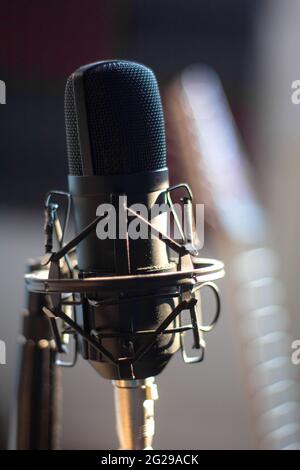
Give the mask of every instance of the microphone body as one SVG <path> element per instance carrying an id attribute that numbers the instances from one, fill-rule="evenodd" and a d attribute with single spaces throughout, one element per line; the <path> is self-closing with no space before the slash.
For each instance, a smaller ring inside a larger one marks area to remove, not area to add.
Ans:
<path id="1" fill-rule="evenodd" d="M 169 186 L 163 114 L 157 82 L 151 70 L 137 63 L 121 61 L 108 61 L 84 66 L 71 75 L 67 82 L 65 97 L 65 109 L 69 172 L 69 190 L 72 196 L 76 232 L 79 233 L 94 220 L 100 209 L 110 204 L 110 212 L 107 223 L 112 223 L 113 235 L 101 240 L 95 229 L 77 247 L 78 268 L 82 277 L 150 274 L 175 271 L 176 265 L 170 260 L 166 245 L 159 239 L 149 236 L 132 239 L 128 234 L 128 230 L 121 227 L 123 219 L 125 228 L 130 222 L 125 207 L 145 207 L 148 215 L 155 204 L 160 205 L 166 203 L 166 190 Z M 81 344 L 81 353 L 104 377 L 115 380 L 142 379 L 159 374 L 171 357 L 180 347 L 178 334 L 165 334 L 158 337 L 153 346 L 132 366 L 132 360 L 148 339 L 136 332 L 155 330 L 160 323 L 167 318 L 177 304 L 174 287 L 166 289 L 163 296 L 146 284 L 142 291 L 116 289 L 113 295 L 104 291 L 86 296 L 77 312 L 77 320 L 84 330 L 105 333 L 110 336 L 102 340 L 102 345 L 115 357 L 122 358 L 117 367 L 83 340 Z M 153 222 L 161 232 L 167 233 L 166 214 L 157 214 Z"/>
<path id="2" fill-rule="evenodd" d="M 47 409 L 51 407 L 58 388 L 53 377 L 58 365 L 68 367 L 75 365 L 78 351 L 104 377 L 114 382 L 118 433 L 121 448 L 131 449 L 150 448 L 154 432 L 154 401 L 158 398 L 154 377 L 162 371 L 175 352 L 180 349 L 185 363 L 192 364 L 203 361 L 205 349 L 204 333 L 212 330 L 220 315 L 220 300 L 217 286 L 211 282 L 224 276 L 224 265 L 221 261 L 200 258 L 195 243 L 192 215 L 192 192 L 185 183 L 169 187 L 163 112 L 157 82 L 152 71 L 141 64 L 124 61 L 105 61 L 84 66 L 73 73 L 67 81 L 65 93 L 65 114 L 69 175 L 69 193 L 50 191 L 45 198 L 45 255 L 40 259 L 38 267 L 24 276 L 28 292 L 40 300 L 38 311 L 50 329 L 54 342 L 43 341 L 37 346 L 55 346 L 54 354 L 43 354 L 43 370 L 49 370 L 49 399 Z M 210 324 L 204 326 L 201 311 L 200 290 L 205 287 L 214 293 L 216 309 Z M 26 381 L 21 381 L 19 432 L 26 437 L 26 409 L 28 394 L 22 395 L 26 388 Z M 186 195 L 180 199 L 184 206 L 184 224 L 177 218 L 171 194 L 179 189 Z M 76 236 L 64 242 L 72 202 Z M 61 226 L 55 200 L 62 197 L 67 201 L 64 222 Z M 50 437 L 45 445 L 52 446 L 57 414 L 53 408 L 49 421 Z M 68 339 L 74 337 L 74 354 L 71 361 L 61 361 L 56 355 L 72 352 Z M 197 354 L 189 355 L 186 338 L 187 333 L 192 334 L 192 346 Z M 180 234 L 180 241 L 169 236 L 168 231 L 176 225 Z M 38 379 L 31 388 L 37 390 L 36 395 L 46 396 Z M 41 359 L 38 351 L 36 363 L 41 371 Z M 183 321 L 183 315 L 189 315 L 190 322 Z M 34 327 L 33 316 L 29 322 Z"/>
<path id="3" fill-rule="evenodd" d="M 157 82 L 152 71 L 141 64 L 124 61 L 103 61 L 81 67 L 68 78 L 65 93 L 65 114 L 69 175 L 69 192 L 49 191 L 45 199 L 45 253 L 25 276 L 28 299 L 28 316 L 24 324 L 25 344 L 22 351 L 18 400 L 18 448 L 57 448 L 60 383 L 57 368 L 75 366 L 78 351 L 103 377 L 114 381 L 117 429 L 121 449 L 150 449 L 154 433 L 154 402 L 158 398 L 154 377 L 162 371 L 175 352 L 181 349 L 183 361 L 189 365 L 203 361 L 206 345 L 203 334 L 212 330 L 220 315 L 220 300 L 217 286 L 211 282 L 224 276 L 224 265 L 221 261 L 200 258 L 195 242 L 194 226 L 192 218 L 192 194 L 188 185 L 181 183 L 169 188 L 163 111 Z M 216 308 L 209 325 L 203 325 L 200 290 L 206 287 L 214 294 Z M 179 189 L 183 192 L 184 224 L 177 216 L 171 194 Z M 76 234 L 70 241 L 64 241 L 72 205 Z M 66 201 L 63 225 L 58 212 L 60 197 Z M 192 337 L 192 348 L 198 352 L 191 355 L 186 340 L 188 332 Z M 180 241 L 167 233 L 176 226 L 180 235 Z M 67 354 L 70 360 L 60 360 L 62 354 Z"/>

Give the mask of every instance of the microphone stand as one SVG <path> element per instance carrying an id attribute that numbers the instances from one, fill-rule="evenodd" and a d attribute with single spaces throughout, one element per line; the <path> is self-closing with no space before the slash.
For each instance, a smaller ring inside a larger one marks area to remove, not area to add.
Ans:
<path id="1" fill-rule="evenodd" d="M 157 230 L 154 226 L 132 210 L 126 207 L 126 211 L 152 229 L 155 236 L 176 252 L 179 258 L 176 271 L 147 273 L 142 275 L 135 274 L 81 278 L 76 270 L 75 248 L 96 226 L 103 216 L 98 217 L 67 243 L 63 243 L 68 218 L 70 199 L 69 194 L 53 191 L 47 195 L 45 216 L 46 254 L 24 277 L 28 294 L 28 319 L 24 323 L 25 343 L 23 347 L 18 400 L 18 449 L 53 449 L 57 448 L 58 394 L 60 384 L 57 374 L 58 366 L 71 367 L 75 365 L 78 349 L 78 337 L 85 341 L 85 345 L 101 356 L 102 361 L 117 368 L 119 377 L 130 377 L 130 379 L 113 381 L 115 398 L 117 429 L 121 450 L 151 449 L 154 432 L 154 402 L 158 397 L 156 385 L 153 377 L 135 379 L 134 368 L 145 354 L 149 352 L 164 335 L 179 335 L 179 345 L 184 363 L 189 364 L 202 362 L 206 345 L 203 335 L 214 328 L 220 313 L 220 298 L 218 289 L 213 281 L 221 278 L 225 275 L 223 262 L 217 260 L 197 257 L 190 249 L 190 245 L 182 244 Z M 176 306 L 154 327 L 132 332 L 124 327 L 111 332 L 104 331 L 100 328 L 86 328 L 78 320 L 76 306 L 81 308 L 86 294 L 102 291 L 106 302 L 114 302 L 113 296 L 128 289 L 134 292 L 138 299 L 146 299 L 151 288 L 151 297 L 164 297 L 177 299 Z M 203 324 L 200 293 L 205 288 L 209 288 L 214 294 L 216 305 L 210 324 Z M 124 357 L 102 343 L 105 338 L 118 338 L 120 342 L 128 338 L 135 344 L 143 338 L 142 345 L 133 349 Z M 68 197 L 68 203 L 64 225 L 62 230 L 57 214 L 58 205 L 49 202 L 53 194 Z M 74 356 L 71 362 L 57 360 L 55 355 L 68 352 L 66 337 L 74 337 Z M 188 332 L 192 333 L 194 349 L 199 353 L 193 357 L 188 354 L 185 337 Z M 58 251 L 53 251 L 53 230 L 59 243 Z M 168 192 L 183 186 L 190 194 L 190 203 L 192 199 L 188 186 L 183 184 L 168 188 Z M 185 312 L 191 323 L 183 323 L 180 315 Z M 173 203 L 169 196 L 169 205 L 173 211 Z"/>

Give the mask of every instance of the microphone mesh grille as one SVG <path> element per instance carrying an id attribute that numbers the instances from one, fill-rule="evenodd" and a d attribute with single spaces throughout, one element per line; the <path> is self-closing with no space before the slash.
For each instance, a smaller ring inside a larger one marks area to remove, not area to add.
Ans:
<path id="1" fill-rule="evenodd" d="M 82 175 L 82 171 L 81 154 L 79 138 L 77 123 L 76 111 L 74 97 L 73 76 L 72 78 L 72 74 L 67 81 L 65 91 L 65 120 L 66 132 L 67 148 L 68 156 L 69 174 L 78 176 Z"/>
<path id="2" fill-rule="evenodd" d="M 83 83 L 93 167 L 95 175 L 128 174 L 132 173 L 157 170 L 166 167 L 166 149 L 163 112 L 156 78 L 151 70 L 140 64 L 123 61 L 109 61 L 92 65 L 83 70 Z M 69 174 L 82 174 L 80 150 L 73 94 L 72 86 L 67 81 L 65 106 L 66 112 L 67 141 L 69 160 Z"/>

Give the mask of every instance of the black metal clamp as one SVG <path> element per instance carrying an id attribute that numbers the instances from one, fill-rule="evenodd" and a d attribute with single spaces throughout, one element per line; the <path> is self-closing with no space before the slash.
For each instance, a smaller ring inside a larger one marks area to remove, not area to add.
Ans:
<path id="1" fill-rule="evenodd" d="M 142 276 L 128 276 L 137 279 L 143 277 L 145 281 L 157 282 L 157 291 L 154 295 L 161 298 L 164 294 L 159 289 L 161 279 L 169 281 L 172 286 L 177 286 L 177 292 L 171 295 L 179 297 L 179 303 L 155 330 L 128 332 L 117 332 L 111 333 L 93 330 L 88 333 L 77 323 L 74 306 L 82 302 L 75 299 L 76 287 L 71 288 L 69 281 L 73 280 L 73 284 L 85 284 L 87 290 L 89 279 L 79 280 L 74 279 L 74 268 L 68 256 L 76 247 L 97 225 L 106 215 L 97 217 L 75 237 L 65 244 L 63 243 L 67 227 L 71 205 L 71 195 L 60 191 L 53 191 L 47 194 L 45 206 L 46 210 L 45 232 L 46 236 L 44 265 L 49 264 L 49 272 L 48 279 L 44 281 L 45 293 L 49 299 L 49 304 L 43 309 L 51 324 L 53 336 L 56 346 L 57 353 L 67 353 L 68 349 L 62 338 L 63 334 L 73 335 L 75 343 L 73 359 L 68 362 L 57 360 L 57 364 L 67 367 L 75 365 L 78 349 L 77 335 L 82 336 L 94 349 L 100 353 L 109 361 L 119 367 L 130 367 L 141 359 L 151 348 L 160 335 L 179 333 L 182 356 L 185 363 L 196 363 L 202 361 L 204 357 L 205 347 L 203 333 L 210 331 L 215 325 L 220 315 L 220 298 L 217 286 L 206 276 L 201 275 L 201 267 L 185 271 L 180 260 L 187 255 L 195 255 L 186 248 L 184 234 L 175 212 L 171 194 L 175 189 L 182 188 L 186 190 L 188 199 L 192 200 L 192 194 L 188 185 L 182 184 L 170 187 L 166 191 L 167 201 L 172 211 L 175 222 L 182 233 L 182 244 L 156 229 L 152 224 L 130 208 L 126 207 L 127 214 L 131 217 L 137 218 L 151 229 L 154 235 L 177 253 L 179 258 L 179 270 L 176 278 L 174 273 L 164 273 L 164 278 L 159 272 Z M 126 339 L 130 342 L 142 336 L 147 337 L 148 341 L 136 352 L 125 358 L 116 358 L 102 345 L 103 339 L 118 336 Z M 216 309 L 212 322 L 208 325 L 202 325 L 201 316 L 201 307 L 197 298 L 198 290 L 207 287 L 214 291 L 216 302 Z M 53 196 L 62 196 L 67 198 L 67 206 L 62 230 L 57 213 L 58 205 L 52 202 Z M 193 335 L 193 348 L 200 351 L 200 355 L 193 357 L 188 356 L 185 337 L 190 330 Z M 223 277 L 224 271 L 222 263 L 217 262 L 220 266 L 211 275 L 212 279 Z M 53 228 L 55 232 L 59 248 L 56 252 L 52 252 L 53 244 Z M 68 275 L 62 274 L 60 262 L 63 258 L 66 262 Z M 183 324 L 183 311 L 188 311 L 190 316 L 190 324 Z M 68 305 L 73 309 L 73 318 L 65 313 L 61 308 Z M 62 319 L 64 326 L 60 332 L 56 319 Z M 60 290 L 50 286 L 52 280 L 60 285 Z M 99 278 L 99 288 L 106 279 Z M 112 284 L 118 280 L 118 276 L 111 278 Z M 127 300 L 118 298 L 115 302 L 121 302 Z M 108 302 L 112 299 L 104 299 L 103 302 Z M 97 286 L 97 277 L 93 283 Z M 169 328 L 172 323 L 176 325 Z"/>

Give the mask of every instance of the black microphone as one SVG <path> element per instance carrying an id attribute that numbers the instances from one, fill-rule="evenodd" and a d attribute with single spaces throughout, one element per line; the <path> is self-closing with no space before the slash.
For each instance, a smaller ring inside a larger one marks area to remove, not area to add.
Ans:
<path id="1" fill-rule="evenodd" d="M 99 205 L 110 203 L 115 207 L 118 221 L 120 213 L 119 201 L 121 196 L 125 197 L 127 207 L 134 207 L 133 204 L 143 204 L 150 210 L 154 204 L 166 203 L 166 190 L 169 186 L 163 111 L 156 78 L 150 69 L 138 63 L 114 60 L 90 64 L 76 70 L 68 79 L 65 94 L 65 112 L 69 173 L 69 189 L 72 196 L 76 230 L 78 234 L 95 219 Z M 106 293 L 101 291 L 87 298 L 77 316 L 84 330 L 114 334 L 118 337 L 102 338 L 102 345 L 120 359 L 118 365 L 112 363 L 83 341 L 82 353 L 102 375 L 110 379 L 142 379 L 159 373 L 180 345 L 178 335 L 170 334 L 159 336 L 151 349 L 138 361 L 131 360 L 145 343 L 146 335 L 134 339 L 122 338 L 122 334 L 155 329 L 172 311 L 177 303 L 173 287 L 166 289 L 162 299 L 156 296 L 156 289 L 146 286 L 142 296 L 133 290 L 116 289 L 114 302 L 109 303 Z M 78 268 L 82 277 L 111 275 L 146 274 L 175 271 L 176 265 L 170 259 L 165 242 L 150 236 L 133 240 L 126 234 L 123 238 L 118 232 L 115 239 L 99 239 L 95 229 L 77 247 Z M 167 226 L 163 214 L 156 217 L 156 227 L 163 233 L 167 233 Z"/>
<path id="2" fill-rule="evenodd" d="M 47 193 L 45 203 L 45 254 L 34 269 L 25 276 L 26 287 L 32 299 L 29 307 L 31 330 L 36 333 L 34 320 L 37 312 L 32 306 L 38 304 L 38 317 L 44 320 L 44 314 L 49 318 L 56 355 L 49 366 L 74 366 L 78 350 L 103 377 L 114 381 L 118 432 L 121 447 L 125 449 L 145 449 L 151 447 L 154 430 L 154 400 L 158 397 L 153 377 L 160 373 L 174 354 L 181 348 L 184 363 L 197 363 L 203 361 L 205 348 L 204 333 L 210 331 L 217 322 L 220 311 L 220 301 L 217 287 L 212 281 L 224 276 L 224 264 L 217 260 L 200 258 L 196 248 L 192 209 L 192 194 L 188 185 L 181 183 L 169 188 L 163 111 L 156 78 L 150 69 L 138 63 L 115 60 L 90 64 L 76 70 L 68 79 L 65 92 L 65 112 L 69 175 L 69 193 L 54 190 Z M 205 287 L 212 289 L 216 300 L 216 309 L 210 325 L 203 325 L 201 309 L 200 290 Z M 180 220 L 174 206 L 174 190 L 185 194 L 181 199 L 185 208 L 184 221 Z M 64 241 L 72 204 L 76 235 L 69 241 Z M 66 338 L 70 335 L 74 337 L 74 355 L 71 361 L 63 361 L 56 356 L 71 351 Z M 56 198 L 66 198 L 67 204 L 63 225 L 60 220 Z M 187 349 L 186 333 L 192 334 L 192 346 L 197 352 L 191 356 Z M 170 226 L 177 227 L 180 236 L 172 238 L 168 233 Z M 24 436 L 28 430 L 22 418 L 18 422 Z M 51 396 L 55 394 L 54 381 L 49 384 Z M 22 392 L 27 389 L 24 379 L 21 385 Z M 54 436 L 54 425 L 49 430 Z"/>
<path id="3" fill-rule="evenodd" d="M 146 204 L 149 208 L 154 202 L 159 202 L 159 194 L 169 186 L 168 176 L 163 112 L 157 82 L 152 71 L 144 66 L 133 62 L 117 61 L 109 61 L 92 64 L 82 67 L 72 74 L 67 82 L 65 94 L 65 112 L 69 173 L 69 187 L 73 198 L 77 232 L 82 229 L 95 218 L 97 206 L 102 203 L 110 203 L 112 195 L 129 195 L 129 204 L 138 203 Z M 121 274 L 121 271 L 134 273 L 143 270 L 153 270 L 153 266 L 168 268 L 168 259 L 164 245 L 156 240 L 148 240 L 140 246 L 135 241 L 130 248 L 130 266 L 123 267 L 115 256 L 115 243 L 110 240 L 99 240 L 94 232 L 81 243 L 77 250 L 79 270 L 92 272 Z"/>

